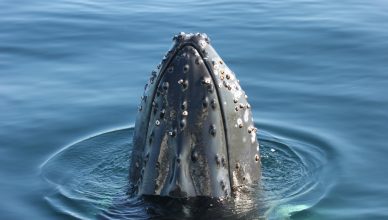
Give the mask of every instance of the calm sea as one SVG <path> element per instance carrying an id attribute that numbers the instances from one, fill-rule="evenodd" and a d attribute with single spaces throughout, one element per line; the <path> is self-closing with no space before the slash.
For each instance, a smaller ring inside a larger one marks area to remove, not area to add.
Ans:
<path id="1" fill-rule="evenodd" d="M 240 80 L 241 86 L 248 94 L 258 132 L 263 167 L 262 196 L 253 200 L 255 205 L 247 206 L 248 214 L 235 212 L 231 219 L 388 219 L 388 1 L 380 0 L 322 0 L 194 1 L 56 0 L 1 0 L 0 8 L 0 219 L 82 219 L 109 218 L 145 219 L 149 217 L 148 204 L 143 200 L 126 198 L 128 168 L 134 122 L 141 94 L 148 77 L 170 47 L 172 36 L 179 32 L 206 32 L 210 37 L 214 47 Z M 189 210 L 186 217 L 192 217 Z M 223 209 L 217 211 L 222 216 Z"/>

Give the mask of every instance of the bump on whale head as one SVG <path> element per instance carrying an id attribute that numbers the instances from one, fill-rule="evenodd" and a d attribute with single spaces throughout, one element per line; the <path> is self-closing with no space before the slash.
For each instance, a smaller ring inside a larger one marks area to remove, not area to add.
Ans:
<path id="1" fill-rule="evenodd" d="M 239 81 L 210 44 L 210 40 L 206 34 L 189 34 L 181 33 L 173 38 L 174 43 L 155 70 L 152 71 L 151 76 L 145 87 L 138 110 L 133 141 L 133 146 L 129 177 L 131 195 L 153 195 L 177 198 L 188 198 L 201 196 L 221 198 L 230 197 L 235 197 L 244 192 L 244 188 L 260 180 L 260 161 L 257 138 L 252 116 L 251 107 L 247 101 L 247 96 L 240 86 Z"/>

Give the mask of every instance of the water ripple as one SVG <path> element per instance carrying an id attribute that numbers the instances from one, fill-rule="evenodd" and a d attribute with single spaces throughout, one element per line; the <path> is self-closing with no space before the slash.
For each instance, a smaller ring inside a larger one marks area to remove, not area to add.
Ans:
<path id="1" fill-rule="evenodd" d="M 259 132 L 260 151 L 262 166 L 262 183 L 252 191 L 252 200 L 233 201 L 232 208 L 216 201 L 199 198 L 194 201 L 177 201 L 158 198 L 130 198 L 126 195 L 128 184 L 128 169 L 132 144 L 133 127 L 106 132 L 80 141 L 66 147 L 54 155 L 41 166 L 42 176 L 52 187 L 55 191 L 44 198 L 54 210 L 63 214 L 79 219 L 133 219 L 162 218 L 194 218 L 200 216 L 211 218 L 215 216 L 232 219 L 251 218 L 266 218 L 275 219 L 289 217 L 292 213 L 310 208 L 322 198 L 329 188 L 330 177 L 326 174 L 331 168 L 327 165 L 331 152 L 326 148 L 330 145 L 322 146 L 324 142 L 321 138 L 311 139 L 311 134 L 296 130 L 268 125 L 261 125 L 266 129 Z M 280 134 L 281 130 L 285 131 L 289 135 Z M 160 203 L 154 202 L 161 199 Z"/>

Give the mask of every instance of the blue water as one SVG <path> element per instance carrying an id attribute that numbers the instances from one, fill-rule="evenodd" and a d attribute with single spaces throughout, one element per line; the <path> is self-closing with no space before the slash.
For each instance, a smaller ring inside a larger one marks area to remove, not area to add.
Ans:
<path id="1" fill-rule="evenodd" d="M 170 46 L 172 36 L 179 32 L 206 32 L 212 40 L 212 44 L 240 80 L 241 85 L 249 96 L 260 143 L 263 174 L 261 194 L 253 199 L 253 204 L 237 205 L 231 218 L 309 219 L 388 219 L 388 173 L 386 169 L 388 154 L 388 1 L 334 0 L 245 1 L 233 2 L 218 0 L 210 2 L 196 1 L 182 1 L 64 0 L 51 1 L 1 0 L 0 7 L 0 219 L 94 219 L 102 216 L 116 218 L 148 218 L 148 204 L 142 200 L 127 198 L 126 191 L 133 128 L 140 96 L 151 71 L 159 62 Z M 215 210 L 216 216 L 222 216 L 223 209 Z"/>

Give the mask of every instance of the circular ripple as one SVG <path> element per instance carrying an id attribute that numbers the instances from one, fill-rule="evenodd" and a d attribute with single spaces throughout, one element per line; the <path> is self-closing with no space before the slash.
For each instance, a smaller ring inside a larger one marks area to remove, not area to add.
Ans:
<path id="1" fill-rule="evenodd" d="M 262 179 L 263 193 L 262 202 L 268 206 L 267 216 L 272 219 L 283 219 L 292 216 L 292 214 L 311 208 L 321 200 L 326 194 L 330 188 L 331 184 L 330 172 L 336 164 L 330 164 L 329 161 L 337 161 L 331 158 L 335 156 L 332 146 L 322 138 L 308 132 L 302 129 L 291 129 L 283 126 L 265 125 L 260 125 L 267 129 L 259 132 L 260 151 L 262 166 Z"/>
<path id="2" fill-rule="evenodd" d="M 103 210 L 108 209 L 111 204 L 115 202 L 114 200 L 124 197 L 127 190 L 130 154 L 132 147 L 132 142 L 133 128 L 128 128 L 104 133 L 96 136 L 91 137 L 64 148 L 58 153 L 54 155 L 42 165 L 42 175 L 49 183 L 53 184 L 57 191 L 51 195 L 45 197 L 49 204 L 58 211 L 81 219 L 93 218 Z"/>
<path id="3" fill-rule="evenodd" d="M 160 214 L 171 212 L 171 209 L 163 211 L 161 207 L 152 206 L 143 199 L 137 198 L 131 198 L 127 197 L 128 175 L 132 145 L 133 127 L 104 133 L 88 138 L 66 147 L 47 160 L 42 166 L 42 176 L 53 186 L 54 192 L 45 196 L 46 201 L 58 212 L 82 219 L 98 218 L 103 219 L 136 219 L 154 217 L 161 217 Z M 208 216 L 223 216 L 230 219 L 247 218 L 272 218 L 276 219 L 288 216 L 295 212 L 307 209 L 317 203 L 328 189 L 329 178 L 326 174 L 330 168 L 327 162 L 330 155 L 330 147 L 320 138 L 311 138 L 311 134 L 304 132 L 287 129 L 286 136 L 274 126 L 259 132 L 260 153 L 262 166 L 262 180 L 260 186 L 256 187 L 252 194 L 253 200 L 233 201 L 234 205 L 230 212 L 225 212 L 226 208 L 209 203 L 210 207 L 198 208 L 206 203 L 202 200 L 194 203 L 196 208 L 182 203 L 180 208 L 170 216 L 176 218 L 202 216 L 205 209 Z M 309 136 L 308 141 L 299 140 L 295 138 Z M 166 203 L 175 203 L 171 200 Z"/>

